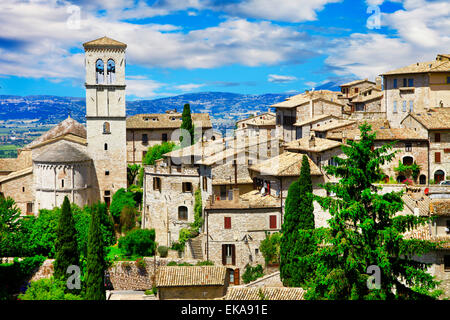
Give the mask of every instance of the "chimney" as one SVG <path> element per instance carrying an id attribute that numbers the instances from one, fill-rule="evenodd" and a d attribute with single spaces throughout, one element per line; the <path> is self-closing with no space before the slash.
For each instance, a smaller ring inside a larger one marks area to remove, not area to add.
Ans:
<path id="1" fill-rule="evenodd" d="M 313 135 L 311 135 L 309 141 L 309 146 L 310 148 L 315 147 L 315 136 Z"/>
<path id="2" fill-rule="evenodd" d="M 233 197 L 233 202 L 235 203 L 239 203 L 239 188 L 236 187 L 232 189 Z"/>
<path id="3" fill-rule="evenodd" d="M 377 88 L 381 89 L 382 87 L 382 83 L 381 76 L 380 78 L 379 76 L 375 78 L 376 86 Z"/>

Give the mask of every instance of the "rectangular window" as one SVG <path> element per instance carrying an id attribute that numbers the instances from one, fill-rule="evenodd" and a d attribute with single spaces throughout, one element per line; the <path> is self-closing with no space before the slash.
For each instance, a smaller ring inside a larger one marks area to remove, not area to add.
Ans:
<path id="1" fill-rule="evenodd" d="M 168 137 L 167 133 L 163 133 L 162 136 L 162 142 L 167 142 L 168 141 Z"/>
<path id="2" fill-rule="evenodd" d="M 406 112 L 406 100 L 404 100 L 403 103 L 403 112 Z"/>
<path id="3" fill-rule="evenodd" d="M 32 214 L 33 212 L 33 203 L 29 202 L 28 204 L 27 202 L 27 214 Z"/>
<path id="4" fill-rule="evenodd" d="M 192 192 L 192 183 L 190 182 L 183 182 L 182 185 L 182 192 Z"/>
<path id="5" fill-rule="evenodd" d="M 231 217 L 224 217 L 224 229 L 231 229 Z"/>
<path id="6" fill-rule="evenodd" d="M 435 152 L 435 163 L 440 163 L 441 161 L 441 156 L 440 152 Z"/>
<path id="7" fill-rule="evenodd" d="M 407 79 L 405 78 L 403 78 L 403 87 L 407 87 Z"/>
<path id="8" fill-rule="evenodd" d="M 439 133 L 435 133 L 435 142 L 437 143 L 441 142 L 441 134 Z"/>
<path id="9" fill-rule="evenodd" d="M 449 84 L 450 84 L 450 76 L 448 76 L 447 79 L 446 83 Z"/>
<path id="10" fill-rule="evenodd" d="M 358 93 L 359 89 L 360 88 L 355 88 L 354 91 L 356 93 Z"/>
<path id="11" fill-rule="evenodd" d="M 233 244 L 223 244 L 222 247 L 222 261 L 223 265 L 235 265 L 235 245 Z"/>
<path id="12" fill-rule="evenodd" d="M 398 88 L 398 86 L 397 79 L 393 79 L 393 88 L 396 88 L 394 89 Z"/>
<path id="13" fill-rule="evenodd" d="M 450 255 L 445 255 L 444 258 L 444 270 L 446 271 L 450 271 Z"/>
<path id="14" fill-rule="evenodd" d="M 393 104 L 393 113 L 397 113 L 397 101 L 394 101 Z"/>
<path id="15" fill-rule="evenodd" d="M 408 87 L 413 87 L 414 85 L 414 79 L 408 79 Z"/>
<path id="16" fill-rule="evenodd" d="M 62 179 L 61 182 L 61 188 L 64 188 L 64 179 Z"/>
<path id="17" fill-rule="evenodd" d="M 409 103 L 409 108 L 410 110 L 408 111 L 412 113 L 413 111 L 413 100 L 410 100 Z"/>
<path id="18" fill-rule="evenodd" d="M 275 215 L 270 215 L 270 229 L 276 229 L 277 227 L 277 216 Z"/>
<path id="19" fill-rule="evenodd" d="M 407 152 L 411 152 L 412 150 L 412 143 L 410 142 L 405 142 L 405 151 Z"/>
<path id="20" fill-rule="evenodd" d="M 158 177 L 154 177 L 153 180 L 153 190 L 157 191 L 161 191 L 161 179 Z"/>
<path id="21" fill-rule="evenodd" d="M 204 191 L 207 191 L 207 177 L 203 177 L 202 180 L 203 180 L 202 185 Z"/>
<path id="22" fill-rule="evenodd" d="M 109 176 L 109 171 L 105 171 L 105 175 L 108 176 Z"/>
<path id="23" fill-rule="evenodd" d="M 142 134 L 142 143 L 144 144 L 148 144 L 148 134 Z"/>

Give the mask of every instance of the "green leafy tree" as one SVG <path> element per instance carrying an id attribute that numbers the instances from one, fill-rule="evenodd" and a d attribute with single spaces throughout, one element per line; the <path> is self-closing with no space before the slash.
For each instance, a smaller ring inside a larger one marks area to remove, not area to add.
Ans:
<path id="1" fill-rule="evenodd" d="M 191 225 L 191 231 L 193 231 L 193 234 L 198 233 L 202 227 L 204 222 L 204 220 L 202 216 L 202 200 L 201 191 L 199 187 L 195 192 L 194 195 L 194 221 Z"/>
<path id="2" fill-rule="evenodd" d="M 105 258 L 105 250 L 101 228 L 101 222 L 102 206 L 99 204 L 94 204 L 92 208 L 91 221 L 89 231 L 88 244 L 86 278 L 86 300 L 106 300 L 104 282 L 104 275 L 106 267 Z"/>
<path id="3" fill-rule="evenodd" d="M 136 223 L 137 211 L 134 207 L 125 206 L 122 210 L 120 217 L 120 223 L 122 232 L 126 233 L 136 227 Z"/>
<path id="4" fill-rule="evenodd" d="M 136 229 L 131 231 L 124 236 L 119 239 L 119 243 L 118 245 L 122 252 L 123 252 L 128 256 L 153 256 L 156 250 L 155 233 L 155 229 Z"/>
<path id="5" fill-rule="evenodd" d="M 0 237 L 4 236 L 9 232 L 14 232 L 20 229 L 21 220 L 20 217 L 21 213 L 20 209 L 16 206 L 15 201 L 9 197 L 5 199 L 2 195 L 0 198 Z"/>
<path id="6" fill-rule="evenodd" d="M 63 200 L 62 208 L 56 232 L 57 237 L 55 244 L 55 248 L 54 277 L 57 279 L 67 280 L 68 274 L 66 273 L 69 266 L 74 265 L 78 266 L 80 258 L 79 252 L 74 218 L 71 211 L 70 202 L 67 196 Z"/>
<path id="7" fill-rule="evenodd" d="M 172 151 L 175 147 L 175 143 L 171 142 L 164 142 L 161 144 L 157 144 L 148 148 L 147 152 L 143 160 L 143 164 L 146 165 L 154 165 L 156 160 L 161 159 L 162 159 L 164 154 Z"/>
<path id="8" fill-rule="evenodd" d="M 304 155 L 302 159 L 301 171 L 299 179 L 291 184 L 289 188 L 285 204 L 285 213 L 284 222 L 282 226 L 282 234 L 280 246 L 280 275 L 283 282 L 286 286 L 298 286 L 302 285 L 308 272 L 312 268 L 306 264 L 299 264 L 298 257 L 310 254 L 315 250 L 315 244 L 310 237 L 305 237 L 299 230 L 309 230 L 314 229 L 314 211 L 312 193 L 312 186 L 308 156 Z"/>
<path id="9" fill-rule="evenodd" d="M 20 294 L 18 298 L 20 300 L 82 300 L 81 296 L 65 292 L 65 281 L 57 280 L 53 278 L 48 279 L 44 278 L 36 281 L 32 281 L 24 294 Z"/>
<path id="10" fill-rule="evenodd" d="M 136 206 L 136 201 L 134 200 L 134 196 L 132 192 L 127 191 L 123 188 L 119 188 L 114 194 L 112 198 L 112 201 L 109 210 L 116 223 L 120 223 L 120 216 L 123 209 L 126 206 L 133 208 Z"/>
<path id="11" fill-rule="evenodd" d="M 382 178 L 381 166 L 393 160 L 394 152 L 390 152 L 392 143 L 374 149 L 375 133 L 371 133 L 371 127 L 365 123 L 360 126 L 360 141 L 349 141 L 347 146 L 341 146 L 345 157 L 335 157 L 337 165 L 325 167 L 327 174 L 340 178 L 337 184 L 327 183 L 323 186 L 329 193 L 335 193 L 335 197 L 315 197 L 324 210 L 328 210 L 332 218 L 328 220 L 329 228 L 316 229 L 313 238 L 321 244 L 313 254 L 299 258 L 300 263 L 314 263 L 315 270 L 306 281 L 307 299 L 410 299 L 433 298 L 438 293 L 434 290 L 437 284 L 431 275 L 425 271 L 428 265 L 412 259 L 415 254 L 419 256 L 436 248 L 437 244 L 427 241 L 415 239 L 405 239 L 402 233 L 428 222 L 430 218 L 411 215 L 396 215 L 403 207 L 402 192 L 378 193 L 378 188 L 374 184 Z M 379 266 L 381 282 L 372 286 L 368 286 L 369 275 L 367 274 L 369 266 Z"/>
<path id="12" fill-rule="evenodd" d="M 243 282 L 246 284 L 256 280 L 257 279 L 264 276 L 262 265 L 258 264 L 257 266 L 253 267 L 249 265 L 246 266 L 245 271 L 242 276 Z"/>
<path id="13" fill-rule="evenodd" d="M 266 238 L 260 243 L 260 250 L 265 260 L 266 265 L 270 264 L 279 263 L 280 261 L 280 251 L 281 233 L 276 232 L 271 234 L 266 234 Z"/>
<path id="14" fill-rule="evenodd" d="M 134 184 L 135 179 L 138 174 L 141 167 L 140 165 L 136 164 L 129 164 L 127 168 L 127 181 L 129 186 Z"/>
<path id="15" fill-rule="evenodd" d="M 183 109 L 182 118 L 182 123 L 180 129 L 188 130 L 187 131 L 190 136 L 190 141 L 185 140 L 184 142 L 182 136 L 180 137 L 181 147 L 185 147 L 194 144 L 194 128 L 192 120 L 190 106 L 189 104 L 185 104 Z"/>

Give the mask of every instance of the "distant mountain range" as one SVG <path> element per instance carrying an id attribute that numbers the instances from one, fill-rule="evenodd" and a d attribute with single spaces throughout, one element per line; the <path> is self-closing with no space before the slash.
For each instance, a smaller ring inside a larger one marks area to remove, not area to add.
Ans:
<path id="1" fill-rule="evenodd" d="M 283 101 L 287 98 L 298 93 L 263 94 L 259 95 L 241 94 L 221 92 L 203 92 L 201 93 L 192 93 L 151 100 L 143 100 L 127 101 L 126 106 L 127 116 L 143 113 L 163 113 L 168 110 L 175 110 L 182 112 L 184 104 L 190 103 L 192 112 L 201 113 L 209 113 L 213 123 L 213 127 L 224 132 L 226 129 L 233 128 L 236 121 L 256 113 L 266 112 L 272 104 Z M 65 119 L 68 115 L 80 122 L 85 123 L 85 98 L 50 96 L 45 95 L 29 96 L 0 95 L 0 120 L 29 120 L 36 119 L 40 123 L 57 123 Z M 323 89 L 336 90 L 328 83 Z"/>

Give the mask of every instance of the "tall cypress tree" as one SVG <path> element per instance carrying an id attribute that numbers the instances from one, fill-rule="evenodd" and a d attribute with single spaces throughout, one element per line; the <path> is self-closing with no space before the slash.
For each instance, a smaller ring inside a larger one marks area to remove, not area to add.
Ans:
<path id="1" fill-rule="evenodd" d="M 403 233 L 431 221 L 429 217 L 416 216 L 411 214 L 401 215 L 396 214 L 403 209 L 402 191 L 381 193 L 375 183 L 384 177 L 381 167 L 395 158 L 395 152 L 391 152 L 393 142 L 374 149 L 375 133 L 371 131 L 371 126 L 364 122 L 360 128 L 360 141 L 349 141 L 342 148 L 345 157 L 335 157 L 337 165 L 324 167 L 327 173 L 340 179 L 336 184 L 327 183 L 323 186 L 328 192 L 336 194 L 334 198 L 314 196 L 323 209 L 330 212 L 331 217 L 328 221 L 329 228 L 314 229 L 316 239 L 322 244 L 313 254 L 300 260 L 309 260 L 315 267 L 306 282 L 307 299 L 416 299 L 435 298 L 438 292 L 434 291 L 437 284 L 432 275 L 426 272 L 429 265 L 413 259 L 414 256 L 419 256 L 437 248 L 438 244 L 426 240 L 412 239 L 404 239 Z M 374 272 L 378 273 L 379 279 L 368 277 Z"/>
<path id="2" fill-rule="evenodd" d="M 184 147 L 194 144 L 194 127 L 192 122 L 190 106 L 189 104 L 185 104 L 183 109 L 182 118 L 182 123 L 180 128 L 188 131 L 191 138 L 190 144 L 186 139 L 183 143 L 183 137 L 180 137 L 181 146 Z"/>
<path id="3" fill-rule="evenodd" d="M 312 193 L 312 184 L 310 172 L 309 160 L 305 154 L 302 159 L 302 165 L 299 179 L 291 184 L 288 190 L 285 206 L 284 222 L 282 226 L 282 234 L 280 246 L 280 275 L 284 285 L 289 286 L 300 286 L 303 282 L 309 269 L 305 264 L 299 264 L 298 257 L 312 253 L 315 249 L 315 245 L 311 239 L 298 231 L 303 230 L 307 230 L 314 229 L 314 211 Z"/>
<path id="4" fill-rule="evenodd" d="M 80 258 L 77 243 L 75 224 L 74 218 L 72 214 L 69 200 L 66 195 L 63 202 L 61 213 L 56 231 L 57 237 L 55 244 L 55 251 L 54 274 L 55 278 L 59 279 L 63 278 L 65 282 L 68 276 L 67 269 L 70 265 L 79 265 Z"/>
<path id="5" fill-rule="evenodd" d="M 86 288 L 86 300 L 106 300 L 104 282 L 104 275 L 106 266 L 105 261 L 105 251 L 101 229 L 101 216 L 106 208 L 105 204 L 98 203 L 93 205 L 91 212 L 91 221 L 89 231 L 88 242 L 87 265 Z"/>

